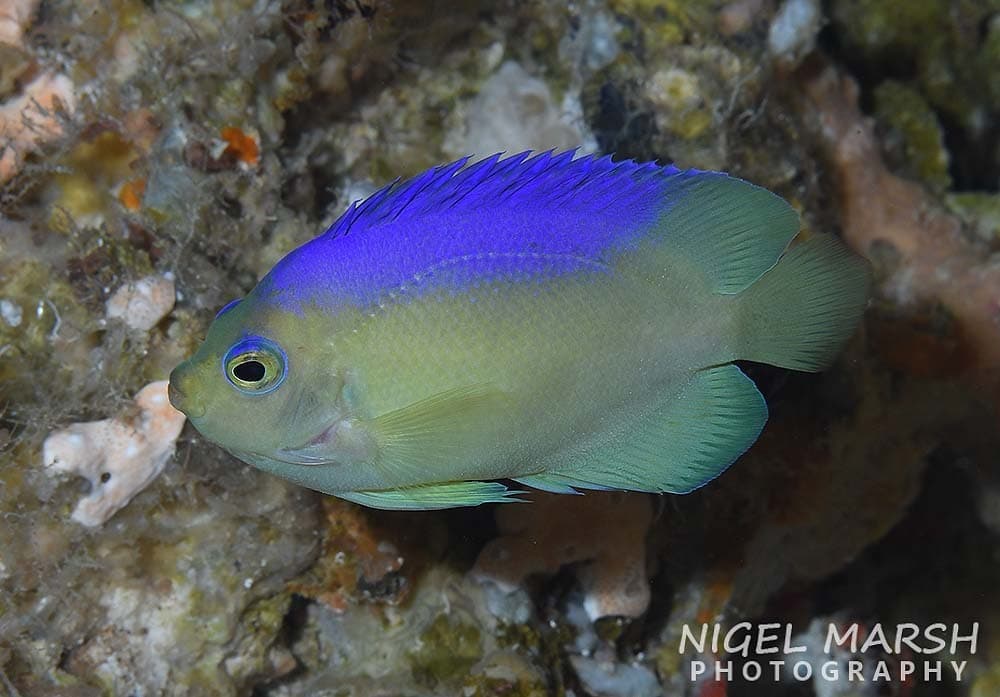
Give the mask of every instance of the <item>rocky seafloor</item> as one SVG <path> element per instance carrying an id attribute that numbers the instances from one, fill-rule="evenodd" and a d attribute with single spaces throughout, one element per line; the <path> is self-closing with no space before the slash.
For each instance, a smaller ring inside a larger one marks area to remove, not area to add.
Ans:
<path id="1" fill-rule="evenodd" d="M 0 0 L 0 695 L 504 696 L 559 695 L 996 697 L 1000 688 L 1000 0 L 533 0 L 186 0 Z M 570 148 L 728 172 L 784 195 L 802 214 L 804 229 L 837 234 L 873 264 L 877 284 L 864 322 L 834 367 L 816 376 L 749 365 L 772 410 L 761 441 L 718 481 L 686 497 L 600 492 L 577 497 L 532 494 L 533 505 L 410 513 L 373 511 L 304 490 L 245 466 L 186 427 L 165 402 L 165 376 L 196 347 L 219 306 L 246 293 L 281 255 L 322 231 L 352 202 L 391 180 L 464 155 Z M 977 646 L 963 643 L 944 658 L 965 663 L 962 675 L 926 676 L 925 663 L 942 657 L 874 648 L 856 659 L 893 666 L 892 680 L 811 677 L 751 680 L 737 668 L 731 681 L 692 675 L 692 664 L 724 658 L 721 651 L 680 649 L 684 627 L 739 627 L 741 622 L 788 624 L 813 665 L 821 664 L 824 626 L 853 627 L 979 623 Z M 919 669 L 904 680 L 897 670 L 907 660 Z"/>

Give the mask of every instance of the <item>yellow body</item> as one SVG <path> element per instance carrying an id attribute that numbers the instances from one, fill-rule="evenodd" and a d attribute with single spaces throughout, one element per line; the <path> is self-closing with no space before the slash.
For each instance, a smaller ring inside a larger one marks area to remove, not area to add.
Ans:
<path id="1" fill-rule="evenodd" d="M 582 278 L 570 277 L 528 286 L 485 286 L 472 295 L 438 297 L 388 306 L 369 316 L 359 313 L 329 317 L 319 313 L 304 324 L 315 329 L 317 346 L 327 337 L 328 361 L 342 364 L 357 417 L 366 422 L 437 395 L 475 385 L 488 395 L 482 407 L 484 420 L 474 438 L 463 439 L 452 449 L 426 454 L 426 468 L 387 472 L 362 461 L 339 472 L 346 489 L 375 489 L 460 480 L 514 478 L 544 471 L 547 457 L 573 441 L 584 440 L 650 399 L 678 389 L 697 369 L 731 361 L 735 356 L 728 342 L 734 334 L 735 297 L 709 293 L 706 278 L 661 252 L 652 266 L 646 252 L 621 258 L 619 267 L 604 276 Z"/>

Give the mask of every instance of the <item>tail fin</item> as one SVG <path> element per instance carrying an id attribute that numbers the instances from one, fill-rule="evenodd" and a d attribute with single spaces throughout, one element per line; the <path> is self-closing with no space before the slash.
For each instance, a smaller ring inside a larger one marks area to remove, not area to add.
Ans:
<path id="1" fill-rule="evenodd" d="M 740 358 L 803 371 L 818 371 L 830 365 L 843 344 L 853 332 L 861 317 L 869 295 L 871 279 L 868 263 L 854 254 L 834 236 L 815 235 L 790 247 L 775 266 L 741 294 L 741 342 Z"/>

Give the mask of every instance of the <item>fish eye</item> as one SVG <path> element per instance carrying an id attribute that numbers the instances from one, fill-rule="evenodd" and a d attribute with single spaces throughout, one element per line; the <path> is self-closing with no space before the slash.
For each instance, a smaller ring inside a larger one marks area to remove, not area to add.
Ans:
<path id="1" fill-rule="evenodd" d="M 273 341 L 260 337 L 247 337 L 239 341 L 230 348 L 223 360 L 223 369 L 227 379 L 236 389 L 247 394 L 259 395 L 268 393 L 278 387 L 284 379 L 287 371 L 287 358 L 283 350 Z"/>

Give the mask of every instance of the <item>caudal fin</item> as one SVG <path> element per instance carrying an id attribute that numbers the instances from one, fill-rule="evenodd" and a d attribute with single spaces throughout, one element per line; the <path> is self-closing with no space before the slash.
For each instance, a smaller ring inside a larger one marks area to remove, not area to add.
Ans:
<path id="1" fill-rule="evenodd" d="M 803 371 L 817 371 L 829 366 L 844 343 L 856 328 L 868 300 L 871 280 L 868 263 L 853 253 L 832 235 L 815 235 L 790 247 L 775 266 L 741 294 L 741 343 L 740 358 Z"/>

